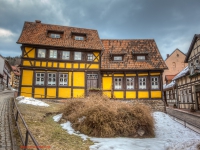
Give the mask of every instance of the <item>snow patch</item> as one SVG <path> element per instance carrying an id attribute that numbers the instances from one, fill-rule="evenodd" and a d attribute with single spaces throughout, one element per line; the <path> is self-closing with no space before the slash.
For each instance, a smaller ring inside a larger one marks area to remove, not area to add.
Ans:
<path id="1" fill-rule="evenodd" d="M 18 103 L 31 104 L 31 105 L 40 106 L 48 107 L 49 105 L 46 103 L 36 99 L 29 97 L 20 96 L 15 99 L 19 100 L 19 102 Z"/>
<path id="2" fill-rule="evenodd" d="M 62 114 L 59 114 L 55 116 L 54 115 L 53 119 L 55 122 L 59 122 L 62 117 Z"/>

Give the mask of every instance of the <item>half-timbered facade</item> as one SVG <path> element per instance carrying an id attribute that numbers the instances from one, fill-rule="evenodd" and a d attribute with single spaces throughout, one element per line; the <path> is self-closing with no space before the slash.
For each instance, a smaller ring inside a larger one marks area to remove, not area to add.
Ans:
<path id="1" fill-rule="evenodd" d="M 141 40 L 102 40 L 103 45 L 105 49 L 102 55 L 101 60 L 102 89 L 104 94 L 111 98 L 124 99 L 162 99 L 162 76 L 164 69 L 167 69 L 167 67 L 161 56 L 159 51 L 154 40 L 153 39 Z"/>
<path id="2" fill-rule="evenodd" d="M 25 22 L 21 35 L 16 43 L 22 44 L 21 48 L 22 52 L 21 73 L 19 95 L 38 98 L 71 98 L 82 97 L 86 95 L 89 88 L 98 88 L 100 85 L 100 58 L 103 47 L 96 30 L 79 28 L 55 25 L 45 24 L 41 23 L 41 21 L 34 22 Z"/>

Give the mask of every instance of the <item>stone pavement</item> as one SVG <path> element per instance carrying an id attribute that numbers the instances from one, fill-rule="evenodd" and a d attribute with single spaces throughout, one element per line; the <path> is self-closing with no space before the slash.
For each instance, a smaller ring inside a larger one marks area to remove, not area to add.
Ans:
<path id="1" fill-rule="evenodd" d="M 10 150 L 14 149 L 12 147 L 12 143 L 11 138 L 9 124 L 10 126 L 9 117 L 10 113 L 9 112 L 9 106 L 10 98 L 13 97 L 13 92 L 11 91 L 1 91 L 0 94 L 0 150 Z"/>

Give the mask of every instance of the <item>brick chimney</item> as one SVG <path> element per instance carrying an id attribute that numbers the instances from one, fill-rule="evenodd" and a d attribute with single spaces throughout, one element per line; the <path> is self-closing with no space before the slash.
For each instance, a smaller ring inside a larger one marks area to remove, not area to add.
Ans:
<path id="1" fill-rule="evenodd" d="M 41 23 L 41 21 L 39 20 L 35 20 L 36 23 Z"/>

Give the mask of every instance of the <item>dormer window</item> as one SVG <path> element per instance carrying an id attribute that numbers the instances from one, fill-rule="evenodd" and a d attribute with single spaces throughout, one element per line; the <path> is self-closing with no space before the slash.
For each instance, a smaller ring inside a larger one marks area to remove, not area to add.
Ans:
<path id="1" fill-rule="evenodd" d="M 137 60 L 140 61 L 141 61 L 145 60 L 145 56 L 137 56 Z"/>
<path id="2" fill-rule="evenodd" d="M 123 59 L 123 57 L 121 56 L 114 56 L 113 59 L 115 61 L 122 61 Z"/>
<path id="3" fill-rule="evenodd" d="M 50 30 L 48 31 L 47 32 L 47 36 L 51 38 L 57 38 L 55 39 L 62 38 L 64 32 L 62 31 L 58 31 Z"/>
<path id="4" fill-rule="evenodd" d="M 51 38 L 61 38 L 61 35 L 60 34 L 52 33 L 50 35 Z"/>
<path id="5" fill-rule="evenodd" d="M 83 36 L 82 36 L 75 36 L 75 40 L 82 40 L 83 42 L 84 38 Z"/>

